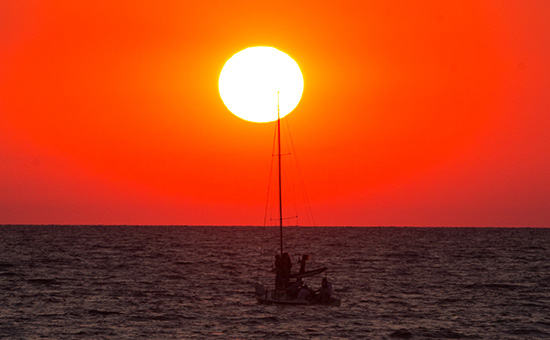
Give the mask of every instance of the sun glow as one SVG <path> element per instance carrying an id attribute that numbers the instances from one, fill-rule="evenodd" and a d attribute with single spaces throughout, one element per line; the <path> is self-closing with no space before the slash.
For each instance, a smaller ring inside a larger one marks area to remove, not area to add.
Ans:
<path id="1" fill-rule="evenodd" d="M 254 122 L 268 122 L 277 120 L 277 107 L 279 95 L 279 109 L 281 118 L 291 112 L 298 104 L 301 98 L 304 85 L 303 76 L 297 63 L 285 53 L 273 47 L 252 47 L 241 51 L 232 56 L 225 64 L 220 74 L 219 81 L 219 92 L 224 103 L 231 112 L 242 119 Z"/>

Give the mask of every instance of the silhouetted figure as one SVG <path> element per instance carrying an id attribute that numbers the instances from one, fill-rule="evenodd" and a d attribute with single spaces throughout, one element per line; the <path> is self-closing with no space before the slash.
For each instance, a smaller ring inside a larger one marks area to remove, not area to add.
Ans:
<path id="1" fill-rule="evenodd" d="M 278 254 L 276 255 L 275 256 L 275 260 L 273 270 L 275 273 L 275 285 L 276 289 L 284 289 L 285 287 L 285 280 L 284 275 L 285 271 L 284 268 L 284 264 L 280 255 Z"/>
<path id="2" fill-rule="evenodd" d="M 332 294 L 332 284 L 325 278 L 322 279 L 322 284 L 320 289 L 318 298 L 319 302 L 323 303 L 327 303 L 331 300 Z"/>
<path id="3" fill-rule="evenodd" d="M 282 274 L 284 281 L 284 288 L 286 288 L 289 284 L 289 277 L 291 273 L 291 271 L 292 265 L 290 256 L 288 252 L 284 252 L 286 253 L 283 253 L 281 258 L 282 266 L 283 271 Z"/>
<path id="4" fill-rule="evenodd" d="M 307 300 L 309 301 L 312 297 L 312 293 L 308 286 L 309 285 L 303 285 L 298 292 L 297 299 L 300 300 Z"/>
<path id="5" fill-rule="evenodd" d="M 301 289 L 303 283 L 302 279 L 298 279 L 287 288 L 286 287 L 286 292 L 288 296 L 292 298 L 296 298 L 300 289 Z"/>
<path id="6" fill-rule="evenodd" d="M 300 267 L 299 272 L 301 274 L 305 272 L 306 260 L 307 262 L 310 258 L 310 256 L 306 254 L 303 254 L 299 262 L 300 263 Z"/>

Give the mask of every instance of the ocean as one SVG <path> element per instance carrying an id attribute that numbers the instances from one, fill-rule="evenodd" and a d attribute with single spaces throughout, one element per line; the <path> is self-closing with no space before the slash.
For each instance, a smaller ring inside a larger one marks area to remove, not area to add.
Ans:
<path id="1" fill-rule="evenodd" d="M 257 304 L 253 294 L 255 282 L 274 283 L 270 270 L 279 247 L 278 229 L 270 227 L 99 226 L 0 226 L 0 338 L 13 339 L 344 339 L 550 339 L 550 229 L 450 228 L 409 228 L 285 227 L 285 250 L 290 252 L 296 270 L 296 258 L 303 253 L 311 254 L 308 269 L 325 266 L 330 267 L 326 274 L 342 302 L 340 306 L 282 306 Z M 310 286 L 318 287 L 323 275 L 307 279 Z"/>

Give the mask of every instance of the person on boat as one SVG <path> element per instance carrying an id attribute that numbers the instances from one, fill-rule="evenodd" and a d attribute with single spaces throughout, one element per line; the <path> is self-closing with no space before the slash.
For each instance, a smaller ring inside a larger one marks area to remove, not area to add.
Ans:
<path id="1" fill-rule="evenodd" d="M 310 293 L 308 285 L 303 285 L 298 292 L 297 297 L 298 300 L 309 300 L 311 297 L 311 293 Z"/>
<path id="2" fill-rule="evenodd" d="M 276 254 L 274 264 L 272 268 L 272 271 L 275 272 L 282 269 L 282 263 L 281 256 L 280 254 Z"/>
<path id="3" fill-rule="evenodd" d="M 276 275 L 275 276 L 275 285 L 276 289 L 283 289 L 285 288 L 284 269 L 284 265 L 280 254 L 276 254 L 275 257 L 275 261 L 273 269 Z"/>
<path id="4" fill-rule="evenodd" d="M 289 277 L 291 273 L 292 264 L 290 256 L 288 252 L 284 252 L 281 257 L 282 267 L 283 272 L 282 273 L 284 281 L 284 288 L 288 287 L 289 283 Z"/>
<path id="5" fill-rule="evenodd" d="M 312 301 L 315 297 L 315 292 L 306 284 L 305 286 L 304 284 L 298 292 L 297 299 L 300 300 Z"/>
<path id="6" fill-rule="evenodd" d="M 296 298 L 303 284 L 303 282 L 301 278 L 299 278 L 287 288 L 286 289 L 286 295 L 292 298 Z"/>
<path id="7" fill-rule="evenodd" d="M 331 299 L 333 291 L 332 288 L 332 283 L 328 282 L 327 278 L 323 278 L 320 290 L 319 289 L 318 301 L 322 303 L 328 303 Z"/>
<path id="8" fill-rule="evenodd" d="M 301 274 L 305 272 L 306 261 L 310 259 L 310 256 L 306 254 L 303 254 L 300 260 L 299 259 L 300 267 L 299 273 Z"/>

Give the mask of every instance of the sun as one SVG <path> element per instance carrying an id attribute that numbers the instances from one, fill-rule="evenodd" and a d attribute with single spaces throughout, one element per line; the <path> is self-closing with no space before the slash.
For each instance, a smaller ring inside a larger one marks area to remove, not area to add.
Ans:
<path id="1" fill-rule="evenodd" d="M 247 48 L 233 55 L 225 64 L 220 74 L 219 81 L 219 90 L 222 101 L 231 112 L 244 120 L 261 123 L 277 120 L 277 112 L 279 104 L 279 113 L 281 118 L 291 112 L 298 104 L 303 93 L 304 83 L 301 71 L 297 63 L 287 54 L 275 48 L 259 46 Z"/>

